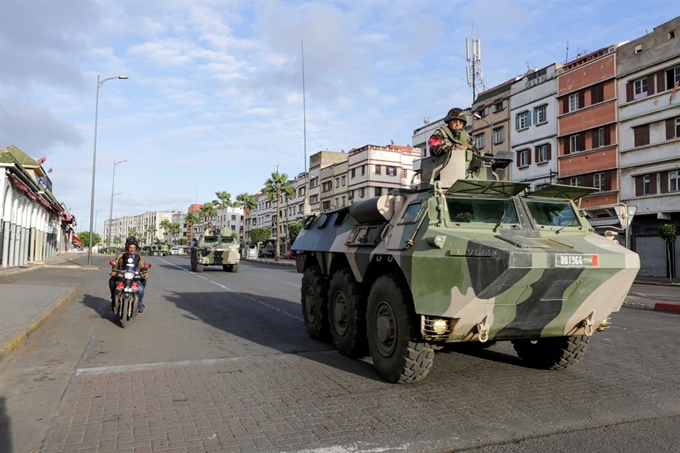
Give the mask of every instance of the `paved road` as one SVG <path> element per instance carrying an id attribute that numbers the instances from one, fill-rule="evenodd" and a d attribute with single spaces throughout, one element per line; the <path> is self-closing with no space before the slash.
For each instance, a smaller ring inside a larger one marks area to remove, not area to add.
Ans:
<path id="1" fill-rule="evenodd" d="M 303 327 L 298 300 L 300 277 L 292 268 L 243 263 L 237 275 L 210 268 L 201 274 L 190 273 L 186 257 L 153 257 L 145 313 L 123 330 L 107 311 L 106 269 L 96 275 L 71 269 L 46 269 L 18 275 L 13 278 L 48 285 L 70 280 L 77 281 L 79 294 L 0 366 L 0 427 L 0 451 L 108 451 L 127 452 L 262 451 L 309 452 L 410 451 L 423 452 L 468 451 L 493 452 L 570 451 L 596 444 L 599 451 L 660 451 L 676 451 L 680 410 L 680 315 L 627 309 L 614 316 L 612 328 L 594 337 L 584 360 L 565 373 L 545 372 L 523 367 L 507 344 L 498 344 L 478 355 L 458 351 L 438 352 L 432 372 L 422 383 L 400 387 L 382 382 L 368 360 L 351 360 L 338 355 L 330 345 L 309 340 Z"/>

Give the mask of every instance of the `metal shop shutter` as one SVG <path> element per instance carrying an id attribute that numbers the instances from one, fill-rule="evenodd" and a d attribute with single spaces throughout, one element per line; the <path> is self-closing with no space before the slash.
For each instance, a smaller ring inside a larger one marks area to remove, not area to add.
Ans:
<path id="1" fill-rule="evenodd" d="M 639 275 L 650 277 L 666 277 L 667 260 L 665 251 L 666 244 L 659 236 L 637 236 L 635 239 L 636 251 L 640 257 L 640 268 Z"/>

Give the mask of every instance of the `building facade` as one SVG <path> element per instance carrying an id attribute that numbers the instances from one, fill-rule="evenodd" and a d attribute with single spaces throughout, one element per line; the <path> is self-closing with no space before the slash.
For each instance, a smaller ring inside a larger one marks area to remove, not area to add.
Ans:
<path id="1" fill-rule="evenodd" d="M 348 173 L 348 184 L 346 194 L 348 203 L 386 194 L 392 189 L 410 187 L 411 180 L 413 175 L 413 160 L 421 157 L 421 149 L 391 144 L 386 146 L 366 145 L 360 148 L 354 149 L 349 152 Z"/>

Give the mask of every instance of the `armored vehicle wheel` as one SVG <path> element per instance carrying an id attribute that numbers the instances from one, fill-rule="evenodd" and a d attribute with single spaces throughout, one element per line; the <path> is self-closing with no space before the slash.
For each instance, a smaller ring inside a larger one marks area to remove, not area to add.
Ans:
<path id="1" fill-rule="evenodd" d="M 427 375 L 433 364 L 434 350 L 430 344 L 420 338 L 418 322 L 419 317 L 414 313 L 412 298 L 407 284 L 401 275 L 393 273 L 381 276 L 373 284 L 368 298 L 367 317 L 367 332 L 368 344 L 375 368 L 384 379 L 390 382 L 403 384 L 419 381 Z"/>
<path id="2" fill-rule="evenodd" d="M 234 273 L 238 272 L 238 264 L 226 264 L 228 265 L 223 265 L 223 271 L 228 272 L 226 271 Z"/>
<path id="3" fill-rule="evenodd" d="M 349 357 L 364 357 L 367 353 L 366 324 L 365 320 L 366 312 L 366 293 L 363 286 L 357 282 L 349 269 L 342 269 L 334 274 L 330 282 L 328 299 L 329 303 L 329 319 L 330 331 L 337 350 L 342 354 Z"/>
<path id="4" fill-rule="evenodd" d="M 316 265 L 306 269 L 303 275 L 301 289 L 301 298 L 302 312 L 305 326 L 309 336 L 315 340 L 324 341 L 330 339 L 330 330 L 328 318 L 328 296 L 327 287 L 320 269 Z"/>
<path id="5" fill-rule="evenodd" d="M 548 369 L 557 370 L 564 369 L 576 363 L 583 355 L 589 339 L 587 335 L 575 335 L 575 336 L 551 338 L 543 338 L 535 341 L 527 340 L 517 340 L 513 341 L 514 348 L 520 358 L 531 366 L 543 369 Z"/>
<path id="6" fill-rule="evenodd" d="M 203 272 L 204 266 L 201 264 L 196 263 L 195 266 L 195 271 L 199 273 Z"/>

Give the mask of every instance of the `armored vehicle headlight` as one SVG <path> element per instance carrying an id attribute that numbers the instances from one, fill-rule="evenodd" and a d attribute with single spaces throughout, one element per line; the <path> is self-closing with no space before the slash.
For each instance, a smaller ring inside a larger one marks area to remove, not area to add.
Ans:
<path id="1" fill-rule="evenodd" d="M 435 332 L 439 335 L 446 333 L 448 329 L 448 324 L 447 320 L 443 319 L 435 319 L 433 322 L 432 327 Z"/>
<path id="2" fill-rule="evenodd" d="M 442 248 L 443 248 L 444 244 L 445 244 L 446 238 L 445 236 L 438 235 L 434 237 L 429 239 L 429 241 L 430 245 L 435 247 Z"/>

